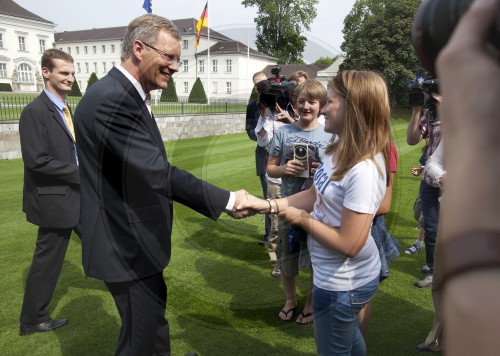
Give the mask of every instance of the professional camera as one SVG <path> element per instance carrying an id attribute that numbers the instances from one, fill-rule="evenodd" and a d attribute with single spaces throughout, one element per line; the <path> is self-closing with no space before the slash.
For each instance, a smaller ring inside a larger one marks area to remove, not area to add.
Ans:
<path id="1" fill-rule="evenodd" d="M 423 66 L 430 72 L 435 74 L 435 61 L 440 50 L 445 46 L 461 16 L 468 8 L 474 0 L 423 0 L 419 7 L 413 22 L 412 36 L 417 55 Z M 488 37 L 491 49 L 495 51 L 500 58 L 500 11 L 497 11 L 496 24 L 492 28 Z"/>
<path id="2" fill-rule="evenodd" d="M 275 66 L 270 70 L 274 77 L 269 78 L 258 83 L 256 86 L 259 93 L 258 100 L 258 104 L 262 107 L 266 107 L 272 110 L 276 109 L 276 103 L 284 110 L 290 110 L 291 106 L 290 92 L 292 92 L 298 84 L 294 81 L 287 82 L 284 75 L 280 75 L 281 68 L 279 66 Z"/>
<path id="3" fill-rule="evenodd" d="M 426 108 L 428 108 L 435 105 L 436 102 L 431 93 L 439 93 L 439 81 L 431 76 L 431 74 L 423 69 L 420 68 L 416 70 L 416 78 L 408 82 L 409 99 L 409 103 L 410 107 L 420 106 Z"/>

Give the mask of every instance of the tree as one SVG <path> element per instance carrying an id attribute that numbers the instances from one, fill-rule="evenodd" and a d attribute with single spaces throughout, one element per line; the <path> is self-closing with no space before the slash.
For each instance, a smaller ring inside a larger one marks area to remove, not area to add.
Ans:
<path id="1" fill-rule="evenodd" d="M 169 77 L 168 84 L 166 88 L 162 90 L 160 100 L 160 102 L 178 102 L 178 98 L 176 93 L 175 84 L 172 77 Z"/>
<path id="2" fill-rule="evenodd" d="M 339 57 L 337 56 L 333 57 L 321 57 L 317 59 L 314 63 L 315 65 L 324 64 L 330 65 L 331 64 Z"/>
<path id="3" fill-rule="evenodd" d="M 87 83 L 87 87 L 86 89 L 87 91 L 90 87 L 92 85 L 99 80 L 98 79 L 98 78 L 95 72 L 92 72 L 90 76 Z"/>
<path id="4" fill-rule="evenodd" d="M 80 90 L 79 86 L 76 80 L 75 80 L 72 85 L 72 87 L 69 93 L 68 92 L 68 96 L 79 97 L 83 96 Z"/>
<path id="5" fill-rule="evenodd" d="M 278 58 L 279 62 L 283 64 L 299 63 L 303 63 L 302 54 L 304 50 L 307 38 L 301 34 L 306 30 L 310 30 L 310 26 L 317 14 L 315 6 L 319 0 L 243 0 L 242 3 L 245 7 L 252 6 L 258 6 L 258 15 L 256 19 L 257 33 L 256 45 L 259 52 Z"/>
<path id="6" fill-rule="evenodd" d="M 344 41 L 341 46 L 341 50 L 347 55 L 340 69 L 368 69 L 380 71 L 386 78 L 391 94 L 391 102 L 401 104 L 406 100 L 407 81 L 414 77 L 415 69 L 419 67 L 419 62 L 416 56 L 411 39 L 411 30 L 414 16 L 422 0 L 357 0 L 351 11 L 344 20 Z"/>
<path id="7" fill-rule="evenodd" d="M 201 103 L 205 104 L 208 102 L 206 94 L 202 83 L 199 77 L 198 77 L 195 82 L 189 95 L 188 100 L 189 103 Z"/>

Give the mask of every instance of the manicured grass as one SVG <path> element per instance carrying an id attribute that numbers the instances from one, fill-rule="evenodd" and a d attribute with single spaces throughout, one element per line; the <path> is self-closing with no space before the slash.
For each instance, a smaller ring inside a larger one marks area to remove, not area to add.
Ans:
<path id="1" fill-rule="evenodd" d="M 298 355 L 315 355 L 313 326 L 302 327 L 280 321 L 276 316 L 283 305 L 283 295 L 279 280 L 271 278 L 267 252 L 257 244 L 264 232 L 262 215 L 236 221 L 224 214 L 216 223 L 176 203 L 172 241 L 172 259 L 164 274 L 168 287 L 168 301 L 167 314 L 170 324 L 173 356 L 195 351 L 202 355 Z M 19 315 L 22 302 L 24 281 L 30 264 L 35 241 L 36 227 L 27 223 L 21 210 L 22 188 L 22 160 L 0 161 L 0 224 L 2 232 L 0 243 L 0 284 L 2 288 L 0 295 L 0 348 L 2 355 L 112 355 L 119 331 L 119 318 L 113 300 L 102 282 L 84 277 L 81 262 L 81 246 L 78 238 L 73 236 L 50 310 L 54 318 L 70 318 L 70 325 L 51 333 L 19 337 Z M 433 308 L 429 289 L 416 289 L 412 283 L 422 277 L 419 271 L 425 255 L 407 256 L 403 254 L 390 266 L 392 275 L 381 285 L 375 298 L 372 321 L 367 338 L 369 355 L 420 355 L 415 346 L 424 339 L 432 324 Z M 256 196 L 262 191 L 255 173 L 254 154 L 255 144 L 243 133 L 171 142 L 165 144 L 172 163 L 222 187 L 233 190 L 244 188 Z M 421 146 L 406 146 L 406 130 L 409 110 L 394 113 L 393 133 L 400 159 L 394 192 L 392 213 L 386 218 L 390 231 L 400 242 L 404 250 L 417 236 L 416 223 L 411 212 L 420 181 L 409 173 L 410 167 L 418 162 Z M 298 279 L 300 313 L 307 291 L 310 273 L 301 273 Z"/>

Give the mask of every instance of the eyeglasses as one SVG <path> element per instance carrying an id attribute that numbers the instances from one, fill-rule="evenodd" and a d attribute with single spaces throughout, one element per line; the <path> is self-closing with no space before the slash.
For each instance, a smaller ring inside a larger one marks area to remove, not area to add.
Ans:
<path id="1" fill-rule="evenodd" d="M 182 63 L 180 59 L 181 58 L 176 57 L 165 52 L 148 44 L 144 42 L 142 42 L 144 45 L 152 49 L 162 56 L 169 64 L 171 64 L 175 63 L 180 67 Z"/>

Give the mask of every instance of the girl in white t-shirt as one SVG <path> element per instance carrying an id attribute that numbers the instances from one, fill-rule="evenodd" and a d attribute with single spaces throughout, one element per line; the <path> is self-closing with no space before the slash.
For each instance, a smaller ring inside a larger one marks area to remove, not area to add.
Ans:
<path id="1" fill-rule="evenodd" d="M 314 175 L 314 184 L 310 189 L 282 199 L 262 200 L 252 197 L 246 205 L 262 213 L 276 213 L 290 224 L 301 227 L 309 233 L 308 244 L 314 272 L 313 305 L 315 338 L 318 355 L 366 355 L 366 347 L 358 325 L 358 313 L 375 294 L 379 283 L 380 261 L 377 247 L 370 233 L 372 221 L 385 193 L 389 166 L 388 148 L 390 137 L 390 111 L 387 86 L 381 75 L 371 71 L 353 71 L 340 72 L 329 82 L 328 103 L 321 111 L 325 118 L 325 131 L 337 135 L 338 139 L 327 147 L 323 162 Z"/>

